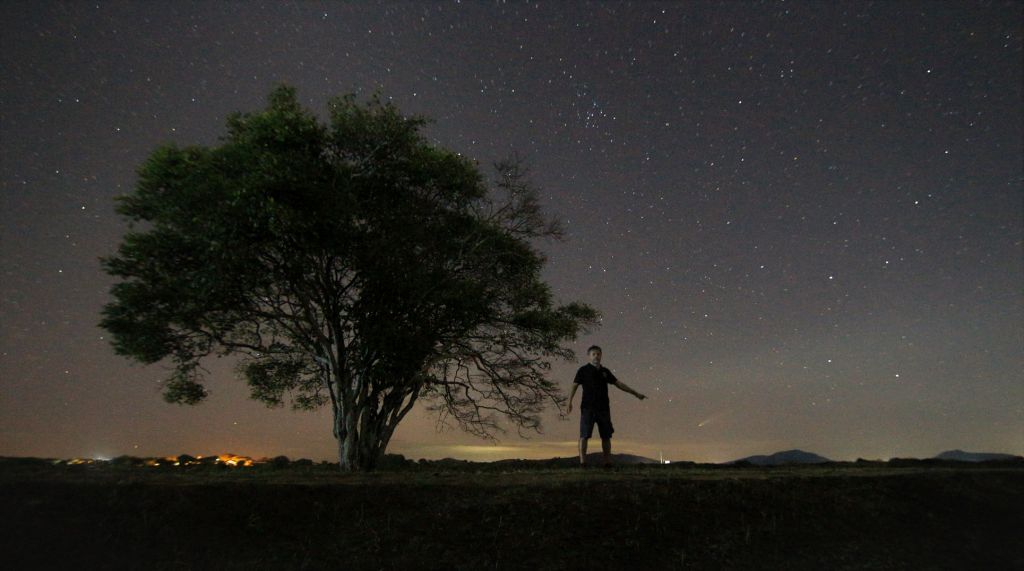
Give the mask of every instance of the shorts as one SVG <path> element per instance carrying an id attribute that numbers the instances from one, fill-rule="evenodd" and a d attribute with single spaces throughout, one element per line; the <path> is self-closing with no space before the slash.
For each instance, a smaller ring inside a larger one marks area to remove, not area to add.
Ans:
<path id="1" fill-rule="evenodd" d="M 581 408 L 580 425 L 580 438 L 585 438 L 589 439 L 592 435 L 595 422 L 598 426 L 599 432 L 601 439 L 610 439 L 614 430 L 610 416 L 610 411 L 601 411 Z"/>

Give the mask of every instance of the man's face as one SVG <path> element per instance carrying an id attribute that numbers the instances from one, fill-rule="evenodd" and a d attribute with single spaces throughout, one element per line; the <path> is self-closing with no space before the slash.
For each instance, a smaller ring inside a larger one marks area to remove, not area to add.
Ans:
<path id="1" fill-rule="evenodd" d="M 602 355 L 601 350 L 594 349 L 589 351 L 588 356 L 589 354 L 590 362 L 595 366 L 600 364 Z"/>

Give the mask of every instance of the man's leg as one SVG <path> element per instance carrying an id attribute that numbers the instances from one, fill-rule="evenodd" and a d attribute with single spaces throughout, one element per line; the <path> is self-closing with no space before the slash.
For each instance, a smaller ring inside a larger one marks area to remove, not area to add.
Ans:
<path id="1" fill-rule="evenodd" d="M 595 421 L 593 411 L 581 407 L 579 442 L 579 454 L 581 467 L 586 465 L 586 457 L 589 439 L 592 434 Z"/>
<path id="2" fill-rule="evenodd" d="M 598 416 L 597 422 L 602 442 L 603 462 L 604 466 L 611 466 L 611 438 L 614 431 L 610 416 L 610 412 L 606 411 L 602 411 Z"/>

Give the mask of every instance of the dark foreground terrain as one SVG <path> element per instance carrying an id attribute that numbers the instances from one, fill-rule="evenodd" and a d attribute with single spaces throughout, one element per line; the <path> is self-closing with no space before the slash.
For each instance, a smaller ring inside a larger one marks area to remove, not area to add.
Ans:
<path id="1" fill-rule="evenodd" d="M 156 468 L 143 466 L 59 465 L 25 459 L 0 460 L 0 529 L 5 569 L 589 569 L 1024 569 L 1024 469 L 1021 465 L 905 466 L 826 465 L 783 468 L 676 466 L 622 466 L 612 469 L 411 469 L 363 475 L 340 475 L 329 466 Z"/>

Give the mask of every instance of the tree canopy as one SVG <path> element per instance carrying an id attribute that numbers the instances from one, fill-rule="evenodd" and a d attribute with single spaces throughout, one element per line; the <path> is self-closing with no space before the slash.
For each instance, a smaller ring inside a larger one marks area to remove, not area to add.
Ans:
<path id="1" fill-rule="evenodd" d="M 163 395 L 170 403 L 197 404 L 207 396 L 201 361 L 211 355 L 236 355 L 254 399 L 280 407 L 287 396 L 298 410 L 330 405 L 343 469 L 370 469 L 384 451 L 396 425 L 422 398 L 446 420 L 480 436 L 492 437 L 504 417 L 519 429 L 539 429 L 539 414 L 546 403 L 562 407 L 564 396 L 546 376 L 553 360 L 574 358 L 566 343 L 597 322 L 598 312 L 584 303 L 557 304 L 540 274 L 545 258 L 535 243 L 542 238 L 561 238 L 560 224 L 542 215 L 538 195 L 517 158 L 496 163 L 495 180 L 488 182 L 472 160 L 429 143 L 421 132 L 428 118 L 404 115 L 377 94 L 362 104 L 351 94 L 330 99 L 327 125 L 298 104 L 295 88 L 282 84 L 272 91 L 265 111 L 231 114 L 218 147 L 160 145 L 139 168 L 136 187 L 118 200 L 117 210 L 130 224 L 116 255 L 101 260 L 105 270 L 117 279 L 101 320 L 117 353 L 146 364 L 169 360 L 174 366 Z"/>

